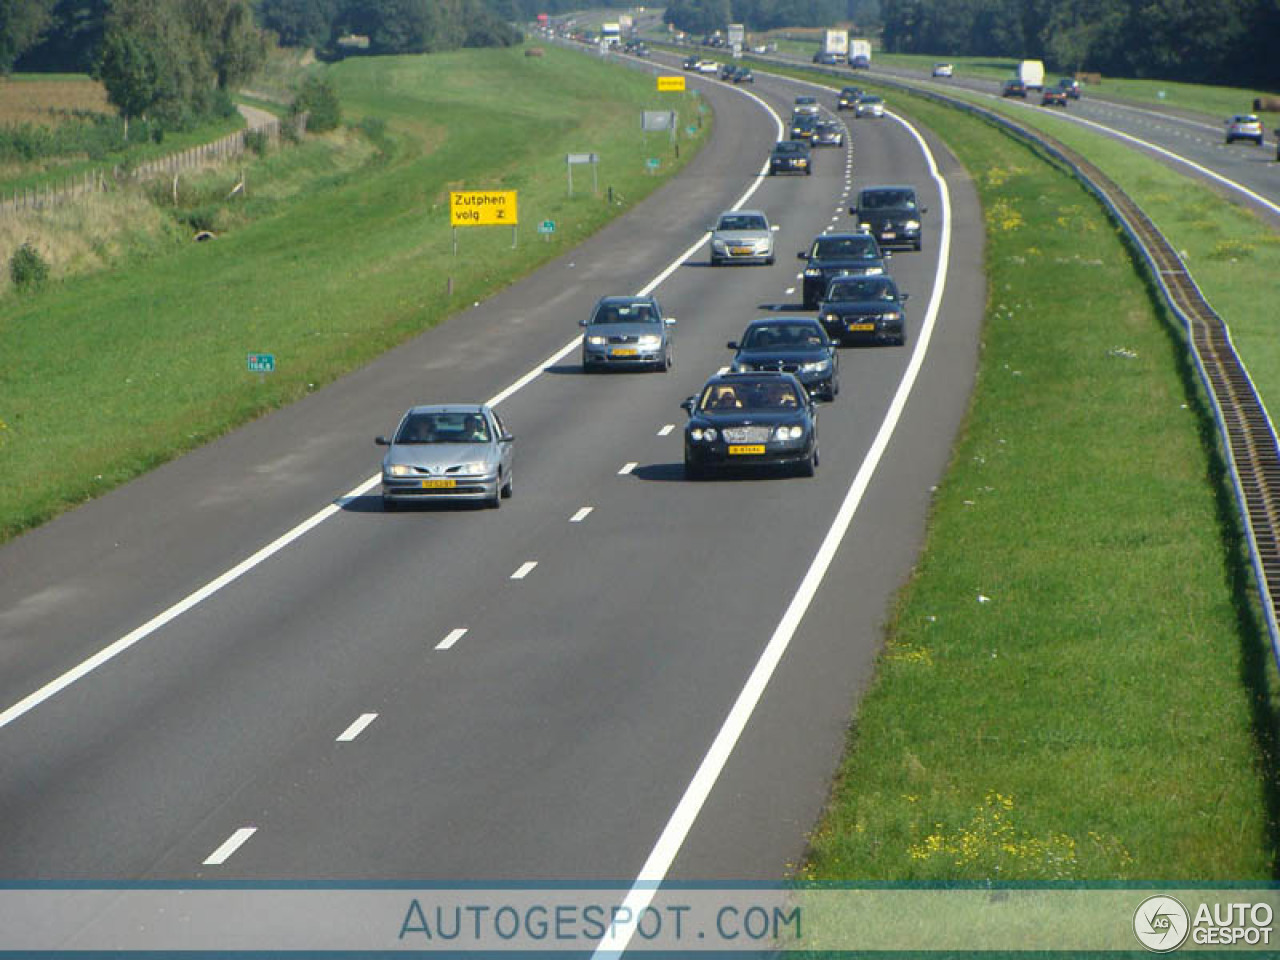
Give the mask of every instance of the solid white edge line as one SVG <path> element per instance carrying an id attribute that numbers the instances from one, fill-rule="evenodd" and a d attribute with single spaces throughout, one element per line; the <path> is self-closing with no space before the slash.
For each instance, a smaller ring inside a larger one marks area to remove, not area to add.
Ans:
<path id="1" fill-rule="evenodd" d="M 911 133 L 923 152 L 941 195 L 942 228 L 933 294 L 909 362 L 882 423 L 830 527 L 797 590 L 623 902 L 619 915 L 638 919 L 632 922 L 615 924 L 595 948 L 593 960 L 619 957 L 626 951 L 640 917 L 652 901 L 735 746 L 820 585 L 850 525 L 865 492 L 892 437 L 923 364 L 936 323 L 944 291 L 951 244 L 951 208 L 948 188 L 924 139 L 914 127 L 897 115 L 889 114 Z"/>
<path id="2" fill-rule="evenodd" d="M 203 865 L 214 866 L 223 864 L 257 831 L 257 827 L 247 827 L 238 829 L 221 845 L 203 861 Z"/>
<path id="3" fill-rule="evenodd" d="M 587 506 L 579 509 L 569 520 L 570 523 L 581 523 L 589 515 L 593 512 L 593 507 Z"/>
<path id="4" fill-rule="evenodd" d="M 336 738 L 336 742 L 350 742 L 356 739 L 377 717 L 378 713 L 364 713 L 359 717 L 345 730 Z"/>
<path id="5" fill-rule="evenodd" d="M 442 651 L 451 649 L 468 632 L 468 628 L 455 628 L 448 634 L 436 645 L 434 649 Z"/>
<path id="6" fill-rule="evenodd" d="M 521 580 L 527 577 L 539 564 L 535 561 L 526 561 L 511 575 L 510 579 L 515 580 Z"/>
<path id="7" fill-rule="evenodd" d="M 618 475 L 628 475 L 639 465 L 638 462 L 626 462 L 618 472 Z"/>
<path id="8" fill-rule="evenodd" d="M 380 484 L 381 474 L 375 474 L 243 561 L 134 630 L 103 648 L 0 713 L 0 728 L 5 727 L 188 611 L 337 513 L 350 502 L 363 496 Z M 490 406 L 498 406 L 581 345 L 581 334 L 486 402 Z M 638 293 L 643 296 L 655 289 L 708 240 L 709 232 L 701 237 Z M 781 119 L 763 100 L 748 91 L 731 88 L 756 102 L 773 118 L 779 139 L 783 131 Z M 754 193 L 767 175 L 767 161 L 749 189 L 739 198 L 731 209 L 739 209 Z"/>

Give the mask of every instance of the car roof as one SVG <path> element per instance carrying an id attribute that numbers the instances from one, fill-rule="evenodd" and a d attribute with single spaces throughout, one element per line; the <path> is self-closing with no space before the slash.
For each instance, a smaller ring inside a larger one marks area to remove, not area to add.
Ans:
<path id="1" fill-rule="evenodd" d="M 1258 117 L 1255 115 L 1234 115 L 1232 118 L 1233 121 L 1244 122 L 1260 122 Z"/>
<path id="2" fill-rule="evenodd" d="M 749 322 L 747 329 L 759 326 L 787 324 L 801 324 L 821 328 L 821 324 L 816 317 L 796 316 L 771 316 L 757 318 Z"/>
<path id="3" fill-rule="evenodd" d="M 722 211 L 718 218 L 728 216 L 760 216 L 767 220 L 767 216 L 762 210 L 754 209 L 745 209 L 729 210 Z"/>
<path id="4" fill-rule="evenodd" d="M 656 299 L 651 295 L 608 295 L 600 298 L 597 302 L 597 306 L 606 305 L 621 305 L 639 303 L 652 303 Z"/>
<path id="5" fill-rule="evenodd" d="M 905 192 L 915 193 L 915 187 L 911 185 L 883 184 L 862 187 L 858 193 L 863 194 L 881 192 Z"/>
<path id="6" fill-rule="evenodd" d="M 874 242 L 874 237 L 869 233 L 862 231 L 846 231 L 820 234 L 814 238 L 814 242 L 822 240 L 843 240 L 855 238 L 871 238 Z"/>
<path id="7" fill-rule="evenodd" d="M 406 412 L 406 416 L 412 414 L 441 413 L 479 413 L 487 410 L 487 405 L 478 403 L 441 403 L 439 404 L 425 404 L 413 406 Z"/>
<path id="8" fill-rule="evenodd" d="M 815 97 L 807 95 L 796 96 L 794 103 L 808 104 L 817 102 Z"/>

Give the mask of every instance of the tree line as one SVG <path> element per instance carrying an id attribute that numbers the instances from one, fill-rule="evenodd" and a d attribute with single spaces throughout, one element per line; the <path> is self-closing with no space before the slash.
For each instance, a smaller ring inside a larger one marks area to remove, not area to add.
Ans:
<path id="1" fill-rule="evenodd" d="M 0 75 L 16 70 L 44 72 L 89 72 L 101 81 L 124 120 L 146 117 L 150 134 L 189 127 L 194 122 L 234 111 L 228 92 L 246 82 L 262 65 L 272 44 L 318 47 L 323 55 L 432 52 L 466 46 L 511 45 L 522 37 L 482 0 L 0 0 Z M 354 34 L 368 37 L 368 47 L 353 50 L 338 44 L 339 38 Z"/>
<path id="2" fill-rule="evenodd" d="M 771 30 L 786 27 L 825 27 L 852 23 L 859 32 L 871 32 L 879 24 L 881 0 L 669 0 L 664 16 L 665 22 L 688 33 L 703 34 L 724 29 L 729 22 L 744 24 L 749 32 Z"/>
<path id="3" fill-rule="evenodd" d="M 1096 72 L 1109 75 L 1280 89 L 1280 5 L 1273 0 L 1078 0 L 1066 4 L 1056 0 L 883 0 L 883 46 L 887 51 L 945 56 L 981 56 L 1043 59 L 1059 70 Z"/>

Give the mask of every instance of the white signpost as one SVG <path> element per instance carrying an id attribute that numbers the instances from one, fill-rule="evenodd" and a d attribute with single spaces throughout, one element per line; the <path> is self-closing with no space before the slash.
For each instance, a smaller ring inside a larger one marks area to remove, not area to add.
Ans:
<path id="1" fill-rule="evenodd" d="M 597 170 L 599 159 L 597 153 L 572 153 L 566 155 L 566 164 L 568 180 L 568 196 L 573 196 L 573 180 L 572 171 L 574 166 L 585 164 L 591 167 L 593 183 L 593 194 L 598 194 L 598 177 Z"/>

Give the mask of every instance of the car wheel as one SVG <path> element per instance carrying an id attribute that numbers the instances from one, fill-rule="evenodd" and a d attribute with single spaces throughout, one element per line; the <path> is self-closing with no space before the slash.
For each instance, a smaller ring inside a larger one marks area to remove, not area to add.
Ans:
<path id="1" fill-rule="evenodd" d="M 806 168 L 805 172 L 806 176 L 810 176 L 811 174 L 811 168 Z"/>
<path id="2" fill-rule="evenodd" d="M 500 509 L 502 498 L 502 493 L 501 489 L 502 481 L 499 477 L 498 485 L 492 497 L 487 498 L 483 502 L 484 507 L 488 509 Z"/>
<path id="3" fill-rule="evenodd" d="M 800 462 L 797 466 L 796 471 L 798 476 L 809 478 L 815 475 L 817 463 L 817 452 L 815 447 L 814 452 L 805 460 Z"/>
<path id="4" fill-rule="evenodd" d="M 500 487 L 500 496 L 504 499 L 511 499 L 513 495 L 513 476 L 508 475 L 506 482 Z"/>
<path id="5" fill-rule="evenodd" d="M 922 249 L 922 240 L 917 239 L 914 243 L 914 250 L 919 253 Z"/>
<path id="6" fill-rule="evenodd" d="M 661 361 L 655 367 L 661 372 L 667 372 L 672 368 L 674 360 L 672 349 L 668 346 Z"/>

